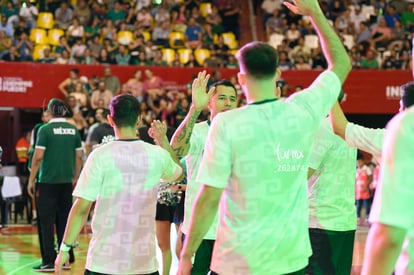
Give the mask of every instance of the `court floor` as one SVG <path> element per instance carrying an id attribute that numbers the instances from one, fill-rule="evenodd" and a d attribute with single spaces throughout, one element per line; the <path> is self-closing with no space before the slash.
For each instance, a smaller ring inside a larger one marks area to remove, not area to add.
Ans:
<path id="1" fill-rule="evenodd" d="M 39 274 L 39 272 L 32 271 L 31 267 L 40 263 L 40 257 L 36 227 L 28 225 L 10 225 L 7 229 L 0 230 L 0 275 L 24 275 Z M 65 271 L 64 274 L 68 274 L 79 275 L 83 274 L 85 261 L 90 234 L 85 229 L 79 238 L 79 247 L 75 250 L 76 260 L 70 271 Z M 354 246 L 353 268 L 352 275 L 359 275 L 362 263 L 366 237 L 368 230 L 368 226 L 360 226 L 357 231 Z M 175 227 L 171 228 L 172 251 L 175 251 L 175 240 L 176 238 Z M 177 262 L 177 258 L 173 254 L 173 261 L 170 274 L 176 274 Z M 157 250 L 157 256 L 161 271 L 162 266 L 160 250 Z"/>

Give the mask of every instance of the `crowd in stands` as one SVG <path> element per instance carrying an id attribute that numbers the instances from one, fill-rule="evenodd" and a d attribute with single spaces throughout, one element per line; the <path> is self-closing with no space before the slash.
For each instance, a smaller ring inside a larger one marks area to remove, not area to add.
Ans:
<path id="1" fill-rule="evenodd" d="M 381 0 L 321 0 L 321 7 L 335 29 L 342 38 L 351 58 L 354 69 L 409 69 L 411 65 L 411 39 L 414 28 L 414 2 L 402 0 L 395 0 L 391 1 Z M 260 3 L 260 10 L 263 15 L 263 21 L 268 41 L 275 47 L 279 49 L 280 59 L 280 66 L 281 70 L 300 69 L 317 69 L 326 67 L 315 32 L 308 18 L 296 15 L 283 6 L 279 0 L 265 0 Z"/>
<path id="2" fill-rule="evenodd" d="M 238 40 L 240 35 L 239 20 L 239 7 L 237 1 L 231 0 L 202 1 L 198 0 L 174 1 L 160 1 L 138 0 L 129 2 L 124 0 L 92 1 L 94 0 L 57 1 L 41 0 L 37 3 L 26 0 L 9 0 L 1 4 L 0 45 L 0 61 L 33 61 L 43 63 L 68 64 L 104 64 L 187 67 L 221 67 L 236 68 L 237 64 L 233 56 L 238 47 Z"/>
<path id="3" fill-rule="evenodd" d="M 112 128 L 106 119 L 110 102 L 113 97 L 118 94 L 132 94 L 138 99 L 141 105 L 141 127 L 149 126 L 154 119 L 165 121 L 170 127 L 177 128 L 179 124 L 183 121 L 189 110 L 191 102 L 191 87 L 192 79 L 188 80 L 187 91 L 179 91 L 164 85 L 162 77 L 154 74 L 148 67 L 145 70 L 139 69 L 126 81 L 122 84 L 117 76 L 113 75 L 110 66 L 106 65 L 103 68 L 102 75 L 95 75 L 89 78 L 82 76 L 77 68 L 71 69 L 68 78 L 63 80 L 58 87 L 61 92 L 64 96 L 69 111 L 67 113 L 68 120 L 76 126 L 86 144 L 87 153 L 92 149 L 94 145 L 99 144 Z M 214 70 L 209 80 L 209 85 L 222 79 L 220 70 Z M 235 74 L 230 80 L 238 90 L 238 94 L 241 94 L 240 87 L 237 83 Z M 209 111 L 205 109 L 200 116 L 199 120 L 204 120 L 208 119 Z M 238 100 L 239 106 L 245 104 L 245 99 L 239 96 Z M 93 129 L 100 124 L 102 129 L 97 132 Z"/>
<path id="4" fill-rule="evenodd" d="M 137 0 L 129 2 L 124 0 L 73 0 L 69 2 L 57 0 L 41 0 L 37 3 L 29 0 L 8 0 L 1 3 L 0 46 L 0 61 L 33 61 L 43 63 L 70 64 L 104 64 L 191 67 L 210 67 L 237 68 L 237 62 L 234 57 L 238 47 L 241 32 L 239 23 L 249 12 L 242 13 L 238 2 L 234 0 L 166 0 L 161 1 Z M 321 7 L 338 33 L 342 36 L 355 69 L 410 69 L 411 36 L 414 29 L 414 3 L 402 0 L 321 0 Z M 315 32 L 308 18 L 296 15 L 283 6 L 280 0 L 254 1 L 260 10 L 268 42 L 279 50 L 281 58 L 280 64 L 281 70 L 300 69 L 320 69 L 326 66 Z"/>

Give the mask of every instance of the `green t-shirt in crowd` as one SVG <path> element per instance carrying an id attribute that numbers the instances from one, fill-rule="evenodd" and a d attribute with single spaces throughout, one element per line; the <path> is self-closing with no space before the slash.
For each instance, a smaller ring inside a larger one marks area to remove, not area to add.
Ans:
<path id="1" fill-rule="evenodd" d="M 74 125 L 68 123 L 64 118 L 54 118 L 48 123 L 40 127 L 36 143 L 36 149 L 44 149 L 44 155 L 39 172 L 39 183 L 71 183 L 74 177 L 76 150 L 82 150 L 81 143 L 81 139 L 78 131 Z"/>

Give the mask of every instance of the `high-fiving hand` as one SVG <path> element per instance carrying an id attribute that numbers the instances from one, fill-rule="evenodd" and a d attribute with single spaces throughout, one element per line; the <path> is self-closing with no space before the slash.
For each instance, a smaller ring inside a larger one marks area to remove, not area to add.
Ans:
<path id="1" fill-rule="evenodd" d="M 287 8 L 293 12 L 293 13 L 302 15 L 311 16 L 315 15 L 321 12 L 321 10 L 319 4 L 317 0 L 292 0 L 290 1 L 284 1 L 283 3 Z"/>
<path id="2" fill-rule="evenodd" d="M 154 120 L 151 124 L 151 128 L 148 131 L 149 136 L 154 139 L 155 143 L 159 145 L 165 140 L 167 139 L 168 142 L 168 140 L 166 135 L 167 131 L 167 126 L 165 122 L 162 122 L 158 120 Z"/>
<path id="3" fill-rule="evenodd" d="M 196 110 L 200 111 L 207 107 L 210 99 L 215 89 L 216 88 L 212 88 L 207 92 L 206 92 L 208 80 L 209 80 L 210 76 L 209 74 L 206 74 L 206 71 L 201 71 L 203 72 L 199 72 L 197 78 L 195 78 L 192 84 L 192 103 L 196 109 Z"/>

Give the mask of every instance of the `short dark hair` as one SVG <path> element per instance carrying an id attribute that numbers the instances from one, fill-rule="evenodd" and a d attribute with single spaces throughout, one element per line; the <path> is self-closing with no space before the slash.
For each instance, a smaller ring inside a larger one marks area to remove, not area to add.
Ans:
<path id="1" fill-rule="evenodd" d="M 413 105 L 414 105 L 414 82 L 409 82 L 401 86 L 402 94 L 401 101 L 402 99 L 402 104 L 404 108 L 408 108 Z"/>
<path id="2" fill-rule="evenodd" d="M 234 92 L 235 90 L 235 94 L 237 97 L 237 90 L 233 83 L 232 83 L 229 81 L 225 79 L 222 79 L 213 83 L 209 86 L 209 90 L 214 87 L 220 86 L 224 86 L 233 88 Z"/>
<path id="3" fill-rule="evenodd" d="M 110 103 L 110 113 L 116 126 L 121 127 L 136 127 L 137 119 L 140 114 L 140 104 L 136 97 L 128 94 L 122 94 L 124 95 L 119 95 L 113 98 Z"/>
<path id="4" fill-rule="evenodd" d="M 270 78 L 274 76 L 277 70 L 278 62 L 278 55 L 275 49 L 271 46 L 263 42 L 252 42 L 247 44 L 240 49 L 237 54 L 237 58 L 241 67 L 245 70 L 246 73 L 258 79 L 263 79 Z"/>
<path id="5" fill-rule="evenodd" d="M 48 104 L 48 109 L 53 117 L 66 117 L 69 113 L 69 109 L 65 103 L 61 99 L 55 98 L 51 98 Z"/>
<path id="6" fill-rule="evenodd" d="M 79 74 L 79 69 L 77 68 L 71 68 L 73 69 L 69 70 L 77 75 Z"/>

